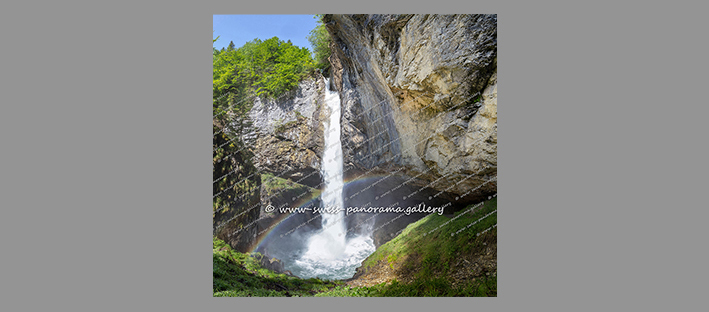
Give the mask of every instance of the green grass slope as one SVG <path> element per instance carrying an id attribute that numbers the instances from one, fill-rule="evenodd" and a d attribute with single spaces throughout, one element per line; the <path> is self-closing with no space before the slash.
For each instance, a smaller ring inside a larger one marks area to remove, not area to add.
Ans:
<path id="1" fill-rule="evenodd" d="M 480 204 L 470 206 L 451 217 L 432 214 L 411 224 L 399 235 L 379 248 L 363 262 L 361 270 L 366 274 L 374 274 L 385 269 L 396 276 L 391 282 L 359 287 L 350 286 L 341 281 L 324 281 L 313 278 L 305 280 L 283 274 L 278 274 L 261 267 L 257 260 L 245 254 L 234 251 L 222 241 L 213 239 L 213 286 L 214 296 L 341 296 L 408 297 L 431 296 L 497 296 L 496 262 L 497 214 L 497 197 Z"/>
<path id="2" fill-rule="evenodd" d="M 315 278 L 303 279 L 278 273 L 262 268 L 256 259 L 246 254 L 235 251 L 221 240 L 213 237 L 213 297 L 268 297 L 279 296 L 283 297 L 298 296 L 312 296 L 317 293 L 329 290 L 344 283 L 324 281 Z"/>
<path id="3" fill-rule="evenodd" d="M 497 206 L 497 198 L 496 197 L 477 205 L 472 205 L 456 213 L 453 217 L 442 216 L 432 214 L 409 225 L 396 237 L 380 247 L 364 261 L 361 270 L 376 275 L 377 271 L 393 271 L 395 277 L 390 284 L 384 283 L 367 287 L 340 286 L 331 291 L 320 293 L 315 296 L 394 296 L 398 297 L 419 296 L 497 296 L 496 268 Z M 484 262 L 488 265 L 474 266 L 465 264 Z M 494 269 L 489 265 L 494 262 Z M 383 265 L 390 267 L 382 269 Z"/>

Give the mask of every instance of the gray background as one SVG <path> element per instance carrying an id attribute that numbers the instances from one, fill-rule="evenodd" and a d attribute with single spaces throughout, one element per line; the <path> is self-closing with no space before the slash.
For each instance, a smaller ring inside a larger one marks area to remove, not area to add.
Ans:
<path id="1" fill-rule="evenodd" d="M 0 136 L 2 140 L 0 234 L 1 247 L 0 290 L 2 310 L 144 311 L 149 309 L 187 311 L 254 308 L 274 311 L 298 308 L 350 310 L 375 309 L 385 302 L 388 310 L 516 310 L 583 311 L 644 309 L 661 311 L 698 305 L 697 299 L 706 294 L 707 264 L 702 193 L 706 193 L 706 124 L 703 112 L 707 64 L 705 11 L 676 2 L 666 5 L 621 1 L 588 1 L 577 5 L 564 1 L 466 2 L 436 0 L 421 5 L 385 4 L 381 1 L 352 1 L 343 5 L 320 1 L 265 2 L 201 1 L 188 4 L 164 1 L 28 3 L 3 4 L 0 12 L 2 99 L 0 110 Z M 211 126 L 210 92 L 212 21 L 212 14 L 267 13 L 497 13 L 499 41 L 499 273 L 497 298 L 310 298 L 212 298 L 210 188 Z"/>

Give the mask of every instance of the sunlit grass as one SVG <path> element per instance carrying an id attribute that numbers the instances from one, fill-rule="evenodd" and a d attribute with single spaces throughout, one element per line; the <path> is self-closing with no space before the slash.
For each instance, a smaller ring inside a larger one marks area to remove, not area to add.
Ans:
<path id="1" fill-rule="evenodd" d="M 340 281 L 326 281 L 314 278 L 305 280 L 271 271 L 261 267 L 257 259 L 246 254 L 234 251 L 221 240 L 213 238 L 213 292 L 215 297 L 226 296 L 353 296 L 357 297 L 370 296 L 396 297 L 447 296 L 497 296 L 497 276 L 485 276 L 464 282 L 454 287 L 446 277 L 451 270 L 451 263 L 459 254 L 474 251 L 483 248 L 482 236 L 476 235 L 486 229 L 490 229 L 487 235 L 496 237 L 496 229 L 491 227 L 497 223 L 496 204 L 495 197 L 474 210 L 464 209 L 451 218 L 433 214 L 411 224 L 398 236 L 380 247 L 362 264 L 366 267 L 372 267 L 381 259 L 393 268 L 395 264 L 412 265 L 406 262 L 407 257 L 414 253 L 420 256 L 421 260 L 411 283 L 403 283 L 396 280 L 368 287 L 351 287 Z"/>

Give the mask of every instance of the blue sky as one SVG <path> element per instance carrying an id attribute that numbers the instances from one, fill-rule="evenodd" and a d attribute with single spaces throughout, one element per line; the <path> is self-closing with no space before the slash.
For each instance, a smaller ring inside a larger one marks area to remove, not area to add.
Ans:
<path id="1" fill-rule="evenodd" d="M 307 39 L 308 34 L 317 24 L 312 15 L 213 15 L 213 39 L 220 35 L 218 40 L 212 45 L 218 49 L 228 46 L 230 41 L 234 41 L 235 47 L 240 47 L 247 42 L 257 38 L 263 40 L 271 38 L 275 36 L 284 41 L 290 40 L 295 45 L 299 47 L 306 47 L 312 51 L 312 47 Z"/>

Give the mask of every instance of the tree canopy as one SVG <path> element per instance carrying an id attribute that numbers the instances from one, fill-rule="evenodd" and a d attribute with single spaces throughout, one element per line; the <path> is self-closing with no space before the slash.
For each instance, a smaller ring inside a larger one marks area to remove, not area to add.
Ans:
<path id="1" fill-rule="evenodd" d="M 300 48 L 274 37 L 263 41 L 258 39 L 248 42 L 238 49 L 226 49 L 226 51 L 215 51 L 213 58 L 213 99 L 222 99 L 228 94 L 233 94 L 237 100 L 256 95 L 269 98 L 275 98 L 295 88 L 300 80 L 313 71 L 314 66 L 310 51 L 306 48 Z M 218 106 L 224 106 L 228 101 L 219 101 Z"/>
<path id="2" fill-rule="evenodd" d="M 330 50 L 329 45 L 331 41 L 329 34 L 325 28 L 325 26 L 322 21 L 322 14 L 318 14 L 313 17 L 317 20 L 317 25 L 314 29 L 310 31 L 310 34 L 307 38 L 311 44 L 313 48 L 315 55 L 315 67 L 324 71 L 331 67 L 328 59 L 330 55 Z"/>
<path id="3" fill-rule="evenodd" d="M 276 99 L 297 88 L 298 84 L 304 78 L 313 74 L 318 70 L 326 70 L 329 66 L 329 36 L 321 20 L 322 15 L 316 15 L 318 26 L 310 32 L 308 39 L 313 46 L 315 59 L 308 48 L 294 46 L 290 40 L 284 41 L 276 37 L 265 40 L 257 39 L 252 40 L 237 48 L 231 41 L 227 48 L 219 50 L 213 48 L 213 109 L 215 118 L 222 118 L 227 109 L 232 117 L 244 117 L 250 109 L 255 97 L 259 97 L 263 99 Z M 219 123 L 231 128 L 235 123 L 223 121 Z M 229 129 L 228 133 L 239 133 L 241 129 Z"/>
<path id="4" fill-rule="evenodd" d="M 220 50 L 213 48 L 213 175 L 213 187 L 213 212 L 224 211 L 237 207 L 236 194 L 246 193 L 249 189 L 258 189 L 260 183 L 260 174 L 253 179 L 243 178 L 256 171 L 251 161 L 253 154 L 247 147 L 253 145 L 253 136 L 249 135 L 251 124 L 247 115 L 253 104 L 253 100 L 258 96 L 263 99 L 277 99 L 296 89 L 299 82 L 306 77 L 315 73 L 317 69 L 326 69 L 330 65 L 325 63 L 329 55 L 329 42 L 324 39 L 324 26 L 320 23 L 320 30 L 311 32 L 311 43 L 315 42 L 314 49 L 317 61 L 313 59 L 310 49 L 294 46 L 289 40 L 285 42 L 276 37 L 265 40 L 255 39 L 238 48 L 231 41 L 227 47 Z M 327 54 L 323 59 L 323 49 L 328 49 Z M 220 39 L 218 35 L 212 43 Z"/>

